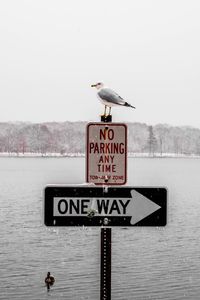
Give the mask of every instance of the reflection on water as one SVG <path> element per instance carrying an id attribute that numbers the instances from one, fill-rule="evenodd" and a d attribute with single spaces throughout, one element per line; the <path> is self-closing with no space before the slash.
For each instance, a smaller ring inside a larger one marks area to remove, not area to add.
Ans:
<path id="1" fill-rule="evenodd" d="M 57 299 L 90 300 L 99 299 L 100 271 L 100 228 L 48 228 L 43 225 L 43 189 L 46 184 L 53 183 L 84 183 L 84 158 L 50 158 L 0 158 L 0 218 L 1 222 L 0 241 L 0 263 L 1 267 L 0 278 L 0 299 Z M 199 175 L 200 167 L 200 159 L 139 159 L 134 158 L 129 160 L 128 184 L 135 186 L 167 186 L 169 192 L 168 215 L 168 225 L 163 228 L 154 228 L 136 227 L 128 229 L 113 228 L 112 233 L 112 299 L 139 299 L 199 299 L 200 289 L 200 253 L 199 249 L 200 231 L 199 219 L 200 211 L 200 179 Z M 56 281 L 48 293 L 44 281 L 46 274 L 49 270 L 55 275 Z"/>

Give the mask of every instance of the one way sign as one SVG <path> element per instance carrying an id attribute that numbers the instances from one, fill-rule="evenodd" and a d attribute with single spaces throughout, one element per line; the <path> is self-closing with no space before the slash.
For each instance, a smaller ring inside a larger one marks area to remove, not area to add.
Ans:
<path id="1" fill-rule="evenodd" d="M 165 226 L 167 217 L 167 191 L 165 188 L 135 187 L 108 187 L 74 186 L 48 186 L 45 190 L 44 217 L 45 225 L 50 226 L 124 226 Z"/>

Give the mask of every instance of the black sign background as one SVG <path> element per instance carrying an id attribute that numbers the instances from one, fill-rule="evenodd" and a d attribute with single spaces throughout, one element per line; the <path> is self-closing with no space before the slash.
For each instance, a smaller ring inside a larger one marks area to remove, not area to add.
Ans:
<path id="1" fill-rule="evenodd" d="M 105 216 L 96 216 L 91 218 L 86 216 L 59 216 L 53 217 L 53 197 L 75 197 L 79 198 L 84 197 L 93 198 L 104 198 L 102 197 L 111 198 L 115 197 L 118 198 L 131 198 L 131 190 L 135 190 L 155 203 L 162 207 L 150 215 L 146 217 L 137 223 L 133 225 L 130 223 L 131 217 L 118 216 L 116 217 L 108 216 L 109 222 L 108 227 L 117 226 L 127 227 L 130 226 L 165 226 L 167 222 L 167 192 L 166 188 L 160 187 L 128 187 L 130 186 L 122 187 L 109 187 L 105 188 L 101 187 L 81 186 L 47 186 L 44 192 L 45 196 L 44 203 L 44 222 L 46 226 L 104 226 L 103 221 L 105 218 Z"/>

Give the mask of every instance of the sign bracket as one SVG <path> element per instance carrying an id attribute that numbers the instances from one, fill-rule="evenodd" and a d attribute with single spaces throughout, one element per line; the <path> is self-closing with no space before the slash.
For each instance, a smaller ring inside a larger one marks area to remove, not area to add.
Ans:
<path id="1" fill-rule="evenodd" d="M 102 115 L 101 118 L 101 122 L 106 122 L 104 123 L 111 122 L 112 122 L 112 115 Z"/>

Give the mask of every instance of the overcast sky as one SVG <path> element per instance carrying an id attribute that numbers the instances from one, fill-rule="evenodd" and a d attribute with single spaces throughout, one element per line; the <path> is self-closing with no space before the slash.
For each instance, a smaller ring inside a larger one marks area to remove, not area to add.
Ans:
<path id="1" fill-rule="evenodd" d="M 99 1 L 91 0 L 75 0 L 71 1 L 61 0 L 15 0 L 11 1 L 1 0 L 0 6 L 0 121 L 33 121 L 31 122 L 78 120 L 99 121 L 99 115 L 103 113 L 104 107 L 96 97 L 96 90 L 91 88 L 91 84 L 101 81 L 121 95 L 125 100 L 136 106 L 136 110 L 123 107 L 113 108 L 113 121 L 124 121 L 143 122 L 148 124 L 165 123 L 173 125 L 187 125 L 200 127 L 200 1 L 168 0 L 148 0 L 144 1 L 140 0 L 103 0 Z"/>

